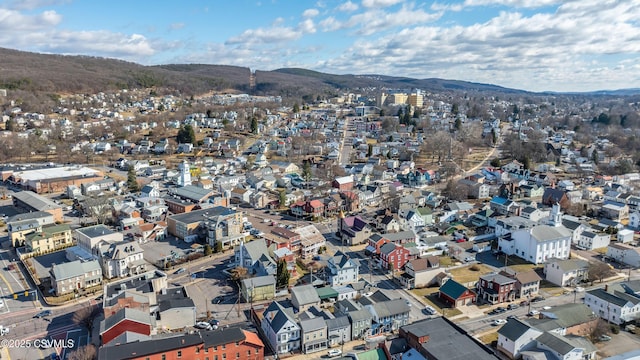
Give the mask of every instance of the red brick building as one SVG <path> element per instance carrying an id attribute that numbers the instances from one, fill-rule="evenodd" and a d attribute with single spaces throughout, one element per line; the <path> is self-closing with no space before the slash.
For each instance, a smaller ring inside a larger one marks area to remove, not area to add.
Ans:
<path id="1" fill-rule="evenodd" d="M 203 331 L 191 334 L 182 334 L 177 336 L 165 337 L 144 341 L 139 341 L 118 345 L 102 347 L 98 350 L 98 360 L 124 359 L 129 360 L 176 360 L 180 359 L 199 360 L 264 360 L 264 345 L 257 334 L 234 327 L 212 331 Z"/>
<path id="2" fill-rule="evenodd" d="M 152 325 L 152 319 L 148 312 L 141 311 L 136 309 L 122 308 L 115 313 L 104 320 L 100 324 L 100 336 L 102 344 L 107 344 L 115 338 L 127 332 L 130 332 L 142 335 L 151 335 Z"/>
<path id="3" fill-rule="evenodd" d="M 450 279 L 443 284 L 440 288 L 438 294 L 439 299 L 448 304 L 453 308 L 460 306 L 472 304 L 476 298 L 476 294 L 471 290 L 467 288 L 461 284 L 457 282 L 452 279 Z"/>
<path id="4" fill-rule="evenodd" d="M 390 242 L 383 245 L 380 249 L 380 260 L 382 269 L 388 269 L 394 271 L 398 271 L 402 269 L 406 263 L 413 259 L 408 249 L 402 246 Z"/>
<path id="5" fill-rule="evenodd" d="M 340 191 L 347 191 L 352 189 L 354 185 L 354 181 L 352 176 L 342 176 L 344 177 L 339 177 L 334 179 L 332 183 L 332 188 L 336 188 Z"/>
<path id="6" fill-rule="evenodd" d="M 478 298 L 492 304 L 496 304 L 515 300 L 516 293 L 515 288 L 516 280 L 497 273 L 489 273 L 491 274 L 481 275 L 477 284 L 477 288 Z"/>

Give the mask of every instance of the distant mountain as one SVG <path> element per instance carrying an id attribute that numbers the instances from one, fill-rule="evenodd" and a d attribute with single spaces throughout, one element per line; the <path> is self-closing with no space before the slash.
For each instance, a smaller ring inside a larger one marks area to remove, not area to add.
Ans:
<path id="1" fill-rule="evenodd" d="M 448 92 L 486 92 L 514 94 L 535 94 L 521 90 L 511 89 L 494 85 L 436 78 L 419 79 L 371 74 L 357 75 L 350 74 L 344 75 L 329 74 L 301 68 L 284 68 L 271 71 L 256 71 L 256 87 L 250 87 L 250 68 L 220 65 L 190 64 L 175 64 L 148 66 L 114 59 L 84 56 L 69 56 L 34 53 L 0 48 L 0 88 L 43 93 L 89 93 L 126 88 L 141 88 L 156 87 L 179 91 L 186 95 L 196 95 L 211 91 L 232 90 L 260 95 L 279 95 L 285 98 L 301 98 L 314 101 L 316 96 L 332 96 L 346 89 L 362 89 L 373 88 L 404 89 L 419 88 L 429 91 Z M 583 95 L 625 95 L 640 94 L 640 89 L 626 89 L 621 90 L 590 92 Z"/>

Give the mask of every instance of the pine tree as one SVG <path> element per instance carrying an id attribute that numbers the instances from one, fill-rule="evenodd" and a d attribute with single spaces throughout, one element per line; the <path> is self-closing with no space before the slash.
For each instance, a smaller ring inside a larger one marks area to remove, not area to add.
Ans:
<path id="1" fill-rule="evenodd" d="M 194 144 L 196 143 L 196 139 L 195 132 L 192 126 L 188 124 L 183 126 L 182 126 L 178 132 L 177 137 L 177 142 L 182 144 L 189 143 Z"/>
<path id="2" fill-rule="evenodd" d="M 280 190 L 279 193 L 279 204 L 281 208 L 285 207 L 286 205 L 286 191 L 284 190 Z"/>
<path id="3" fill-rule="evenodd" d="M 290 278 L 290 276 L 289 272 L 287 268 L 287 264 L 285 260 L 280 260 L 278 263 L 277 269 L 276 284 L 276 288 L 281 288 L 288 287 Z"/>
<path id="4" fill-rule="evenodd" d="M 134 193 L 139 191 L 139 184 L 137 183 L 137 179 L 136 174 L 134 169 L 131 165 L 128 170 L 127 179 L 127 184 L 129 191 Z"/>
<path id="5" fill-rule="evenodd" d="M 257 134 L 258 130 L 258 121 L 256 117 L 252 117 L 251 120 L 251 131 L 253 134 Z"/>

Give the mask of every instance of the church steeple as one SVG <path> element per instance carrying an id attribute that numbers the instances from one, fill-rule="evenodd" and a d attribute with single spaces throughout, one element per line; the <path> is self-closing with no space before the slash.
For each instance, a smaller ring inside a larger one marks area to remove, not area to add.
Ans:
<path id="1" fill-rule="evenodd" d="M 552 207 L 552 208 L 549 219 L 549 224 L 552 226 L 561 226 L 562 224 L 562 214 L 560 206 L 557 202 Z"/>

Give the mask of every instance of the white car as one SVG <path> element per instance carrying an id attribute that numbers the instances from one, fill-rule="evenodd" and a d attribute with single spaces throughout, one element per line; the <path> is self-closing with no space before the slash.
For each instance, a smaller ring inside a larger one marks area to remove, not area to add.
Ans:
<path id="1" fill-rule="evenodd" d="M 496 326 L 503 325 L 507 323 L 508 322 L 504 319 L 497 319 L 493 321 L 493 325 Z"/>
<path id="2" fill-rule="evenodd" d="M 425 314 L 429 315 L 433 315 L 437 313 L 435 309 L 431 306 L 427 305 L 428 306 L 425 306 L 424 310 L 423 310 Z"/>
<path id="3" fill-rule="evenodd" d="M 575 289 L 575 292 L 583 292 L 586 290 L 583 287 L 579 286 L 578 285 Z"/>
<path id="4" fill-rule="evenodd" d="M 536 310 L 532 310 L 527 314 L 530 316 L 534 316 L 539 314 L 540 312 Z"/>
<path id="5" fill-rule="evenodd" d="M 210 330 L 212 329 L 212 325 L 207 322 L 198 322 L 193 326 L 198 329 Z"/>
<path id="6" fill-rule="evenodd" d="M 4 305 L 5 305 L 3 300 L 0 300 L 0 308 L 4 307 Z"/>
<path id="7" fill-rule="evenodd" d="M 337 357 L 341 355 L 342 353 L 343 352 L 339 349 L 332 349 L 328 351 L 327 356 L 331 358 L 332 357 Z"/>

